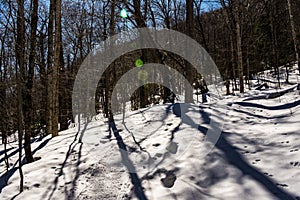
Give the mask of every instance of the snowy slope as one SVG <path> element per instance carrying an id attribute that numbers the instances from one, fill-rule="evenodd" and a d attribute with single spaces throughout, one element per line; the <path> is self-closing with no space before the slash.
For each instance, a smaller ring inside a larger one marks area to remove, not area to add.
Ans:
<path id="1" fill-rule="evenodd" d="M 178 114 L 178 103 L 174 107 L 170 104 L 158 105 L 137 111 L 128 112 L 124 124 L 122 124 L 122 115 L 115 116 L 114 132 L 110 132 L 106 123 L 101 119 L 80 126 L 80 131 L 76 127 L 60 133 L 58 137 L 53 138 L 47 137 L 37 141 L 33 142 L 34 156 L 42 158 L 34 163 L 24 165 L 23 169 L 25 176 L 25 191 L 18 195 L 18 188 L 19 178 L 18 171 L 12 165 L 10 171 L 14 172 L 9 179 L 9 185 L 1 189 L 0 199 L 53 199 L 181 199 L 258 199 L 262 200 L 285 199 L 300 199 L 300 128 L 299 124 L 300 116 L 300 97 L 298 91 L 294 90 L 276 98 L 254 98 L 269 93 L 280 92 L 291 86 L 285 84 L 282 89 L 275 89 L 271 88 L 266 91 L 248 91 L 245 95 L 228 96 L 217 102 L 211 98 L 208 104 L 192 105 L 186 106 L 185 121 L 182 114 Z M 222 129 L 222 135 L 212 150 L 204 144 L 206 134 L 213 127 L 212 121 L 216 122 Z M 17 159 L 17 145 L 12 143 L 8 154 L 13 154 L 9 161 L 13 165 Z M 0 162 L 1 182 L 5 173 L 4 162 Z M 3 152 L 1 152 L 0 159 L 3 160 Z"/>

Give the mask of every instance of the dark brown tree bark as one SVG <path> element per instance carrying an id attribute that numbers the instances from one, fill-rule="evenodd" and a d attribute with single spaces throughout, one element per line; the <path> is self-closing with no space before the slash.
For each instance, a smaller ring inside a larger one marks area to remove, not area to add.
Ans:
<path id="1" fill-rule="evenodd" d="M 59 114 L 59 82 L 58 80 L 59 76 L 59 72 L 62 67 L 61 62 L 61 50 L 62 52 L 61 46 L 62 48 L 61 39 L 61 9 L 62 1 L 60 0 L 56 0 L 55 5 L 55 33 L 54 54 L 54 68 L 53 77 L 52 82 L 53 80 L 53 109 L 52 130 L 52 135 L 53 137 L 58 136 L 58 132 Z"/>
<path id="2" fill-rule="evenodd" d="M 31 27 L 30 42 L 29 63 L 28 75 L 27 79 L 26 88 L 26 92 L 24 100 L 24 113 L 25 119 L 24 117 L 25 125 L 25 132 L 24 143 L 25 155 L 27 163 L 30 163 L 34 161 L 33 158 L 31 148 L 31 136 L 33 120 L 33 101 L 32 94 L 33 84 L 34 74 L 36 55 L 36 43 L 37 35 L 36 35 L 38 19 L 38 0 L 32 0 L 31 3 L 32 12 L 31 15 Z"/>
<path id="3" fill-rule="evenodd" d="M 276 76 L 277 76 L 278 86 L 280 89 L 280 83 L 279 70 L 278 45 L 277 27 L 276 22 L 277 8 L 277 4 L 276 0 L 273 0 L 269 3 L 271 3 L 270 12 L 270 17 L 271 25 L 270 23 L 271 28 L 272 42 L 272 48 L 273 66 Z"/>
<path id="4" fill-rule="evenodd" d="M 47 96 L 46 117 L 46 134 L 52 134 L 53 132 L 52 128 L 53 118 L 53 82 L 52 78 L 54 69 L 53 64 L 53 55 L 54 49 L 53 51 L 54 42 L 53 38 L 54 34 L 54 24 L 55 8 L 55 4 L 56 0 L 50 0 L 49 16 L 48 27 L 48 44 L 47 65 Z"/>
<path id="5" fill-rule="evenodd" d="M 16 68 L 17 90 L 18 112 L 18 135 L 19 149 L 18 153 L 19 157 L 18 161 L 19 167 L 18 165 L 20 177 L 20 192 L 23 192 L 24 178 L 22 168 L 22 152 L 23 144 L 22 146 L 23 136 L 24 127 L 23 124 L 23 102 L 24 84 L 25 64 L 25 29 L 24 8 L 24 0 L 17 0 L 18 9 L 17 14 L 17 35 L 15 52 L 16 56 L 17 63 Z"/>
<path id="6" fill-rule="evenodd" d="M 296 61 L 298 62 L 298 68 L 300 74 L 300 63 L 299 52 L 297 35 L 295 25 L 294 17 L 292 9 L 291 0 L 287 0 L 288 9 L 289 13 L 289 17 L 290 23 L 292 34 L 293 43 L 295 54 Z"/>
<path id="7" fill-rule="evenodd" d="M 242 41 L 241 22 L 241 17 L 240 4 L 239 0 L 235 0 L 234 5 L 234 10 L 236 25 L 236 37 L 237 51 L 238 69 L 239 83 L 240 89 L 240 93 L 244 93 L 244 87 L 243 68 L 243 62 L 242 45 Z"/>
<path id="8" fill-rule="evenodd" d="M 186 27 L 187 35 L 193 38 L 194 26 L 194 19 L 193 14 L 194 16 L 193 0 L 186 0 Z M 193 67 L 189 62 L 185 61 L 185 67 L 186 79 L 190 82 L 185 84 L 192 84 L 193 80 Z M 192 103 L 193 101 L 193 91 L 189 89 L 188 85 L 186 85 L 185 88 L 185 102 L 188 103 Z M 188 45 L 186 48 L 186 52 L 188 49 Z"/>
<path id="9" fill-rule="evenodd" d="M 116 0 L 112 0 L 111 3 L 110 13 L 110 17 L 109 32 L 110 38 L 114 36 L 115 34 L 115 14 Z M 109 116 L 109 122 L 113 122 L 114 120 L 114 118 L 111 106 L 111 100 L 112 102 L 111 97 L 111 92 L 109 91 L 106 91 L 110 96 L 108 99 L 109 103 L 108 101 L 109 110 L 108 108 L 109 112 L 108 111 Z M 116 69 L 114 63 L 112 67 L 115 73 Z M 115 82 L 115 80 L 112 81 Z M 111 42 L 113 42 L 112 40 Z M 116 77 L 115 75 L 114 77 Z M 108 89 L 110 90 L 110 88 Z"/>

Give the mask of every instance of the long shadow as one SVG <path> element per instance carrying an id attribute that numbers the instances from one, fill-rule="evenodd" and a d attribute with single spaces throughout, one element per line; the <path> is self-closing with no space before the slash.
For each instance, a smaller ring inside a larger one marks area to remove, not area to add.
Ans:
<path id="1" fill-rule="evenodd" d="M 19 150 L 17 147 L 15 151 L 14 149 L 14 151 L 9 153 L 8 156 L 9 159 L 12 155 L 13 156 L 19 152 Z M 37 139 L 35 138 L 31 139 L 31 144 L 38 141 L 42 140 L 44 137 L 41 137 Z M 0 159 L 0 163 L 3 162 L 4 162 L 5 158 L 4 157 Z M 14 148 L 11 148 L 6 151 L 13 149 Z M 22 147 L 23 150 L 24 146 L 24 144 Z M 45 137 L 47 137 L 46 135 Z M 4 153 L 4 150 L 3 151 Z M 2 154 L 2 151 L 1 152 Z"/>
<path id="2" fill-rule="evenodd" d="M 7 184 L 5 180 L 9 180 L 9 178 L 18 170 L 18 166 L 17 168 L 16 166 L 18 162 L 18 160 L 13 166 L 11 169 L 9 169 L 7 173 L 2 173 L 4 174 L 0 176 L 0 192 L 1 194 L 3 189 L 6 185 L 7 187 Z"/>
<path id="3" fill-rule="evenodd" d="M 147 200 L 147 197 L 145 196 L 141 182 L 141 181 L 138 176 L 135 172 L 136 171 L 134 166 L 132 162 L 129 157 L 126 145 L 123 140 L 117 129 L 116 125 L 114 121 L 110 122 L 109 121 L 109 125 L 112 130 L 115 137 L 116 138 L 120 153 L 122 158 L 122 162 L 125 166 L 129 172 L 132 184 L 134 185 L 134 191 L 136 195 L 139 200 Z"/>
<path id="4" fill-rule="evenodd" d="M 51 199 L 55 191 L 57 190 L 58 182 L 59 179 L 63 174 L 64 169 L 71 154 L 72 152 L 73 154 L 74 149 L 78 143 L 80 143 L 80 147 L 79 158 L 77 161 L 77 166 L 75 180 L 72 181 L 73 186 L 75 186 L 76 180 L 78 179 L 79 175 L 79 169 L 78 167 L 81 162 L 80 160 L 81 154 L 82 139 L 84 132 L 85 132 L 88 125 L 88 123 L 86 123 L 83 129 L 78 131 L 75 136 L 74 140 L 72 142 L 69 146 L 66 156 L 63 162 L 59 172 L 54 181 L 54 187 L 51 191 L 52 184 L 50 187 L 49 186 L 47 192 L 43 194 L 42 199 L 46 199 L 49 189 L 51 192 L 48 199 L 49 200 Z M 65 194 L 68 198 L 66 199 L 70 199 L 74 198 L 74 188 L 71 192 L 71 194 L 68 194 L 67 190 L 66 192 L 66 184 L 65 187 Z M 76 138 L 80 137 L 79 138 L 79 139 Z M 78 140 L 80 141 L 77 141 Z"/>
<path id="5" fill-rule="evenodd" d="M 280 119 L 288 117 L 290 117 L 290 114 L 283 114 L 271 117 L 267 117 L 262 115 L 255 114 L 244 110 L 233 108 L 232 110 L 234 110 L 236 112 L 242 113 L 252 117 L 256 117 L 256 118 L 269 120 L 273 119 L 277 118 L 275 119 Z"/>
<path id="6" fill-rule="evenodd" d="M 40 142 L 39 146 L 32 151 L 33 155 L 39 150 L 40 150 L 46 146 L 52 138 L 49 138 L 47 139 L 41 143 Z"/>
<path id="7" fill-rule="evenodd" d="M 198 127 L 198 130 L 204 134 L 207 134 L 205 133 L 209 130 L 207 128 L 199 125 L 194 122 L 191 118 L 186 115 L 185 111 L 187 111 L 189 107 L 188 104 L 183 104 L 175 103 L 172 108 L 173 112 L 176 116 L 177 117 L 181 117 L 182 119 L 182 123 L 184 123 L 193 127 Z M 210 120 L 209 114 L 202 109 L 200 111 L 200 117 L 203 121 L 203 124 L 209 124 Z M 185 107 L 182 109 L 183 105 Z M 183 113 L 180 112 L 184 111 L 183 112 Z"/>
<path id="8" fill-rule="evenodd" d="M 244 160 L 242 154 L 241 156 L 239 152 L 237 152 L 235 147 L 226 139 L 224 135 L 221 135 L 217 143 L 216 142 L 216 147 L 223 152 L 226 157 L 228 162 L 232 165 L 239 169 L 244 175 L 248 175 L 258 182 L 259 183 L 267 190 L 276 197 L 282 200 L 292 200 L 296 198 L 291 194 L 278 187 L 270 178 L 266 176 L 261 172 L 250 165 Z M 194 121 L 187 116 L 184 116 L 185 120 L 184 119 L 183 123 L 186 123 L 191 126 L 195 126 Z M 199 125 L 198 128 L 199 131 L 206 135 L 208 129 Z M 209 120 L 210 120 L 209 114 L 205 113 L 204 109 L 203 111 L 202 109 L 202 116 L 206 117 L 208 121 Z M 184 113 L 178 113 L 177 111 L 177 115 L 183 117 L 181 116 L 186 114 Z M 175 106 L 179 106 L 181 105 L 177 105 Z"/>
<path id="9" fill-rule="evenodd" d="M 176 131 L 177 133 L 180 129 L 180 126 L 184 123 L 189 125 L 193 127 L 198 127 L 198 131 L 199 129 L 203 134 L 207 132 L 208 130 L 207 128 L 202 126 L 198 126 L 193 120 L 188 117 L 189 118 L 186 117 L 182 118 L 180 124 L 176 126 L 172 131 L 171 129 L 170 145 L 177 146 L 177 143 L 174 143 L 173 141 L 175 137 Z M 183 113 L 189 108 L 184 104 L 176 103 L 167 107 L 166 112 L 167 116 L 171 111 L 171 107 L 173 113 L 176 117 L 180 117 L 182 116 L 181 112 L 183 111 Z M 165 161 L 170 155 L 171 152 L 173 154 L 177 152 L 172 152 L 168 150 L 169 151 L 165 152 L 162 156 L 162 159 L 157 163 L 153 169 L 155 169 L 159 167 L 159 165 Z M 200 115 L 203 120 L 204 124 L 208 124 L 210 121 L 208 114 L 205 112 L 200 111 Z M 145 178 L 149 177 L 150 172 L 147 173 L 147 174 L 142 177 L 142 180 L 147 179 Z M 184 108 L 181 108 L 181 106 L 184 106 Z"/>
<path id="10" fill-rule="evenodd" d="M 243 101 L 257 100 L 264 99 L 274 99 L 282 96 L 286 94 L 287 93 L 294 91 L 295 88 L 297 88 L 297 83 L 295 86 L 293 83 L 293 87 L 292 87 L 279 91 L 268 93 L 257 95 L 243 99 Z"/>
<path id="11" fill-rule="evenodd" d="M 235 104 L 242 106 L 258 108 L 270 110 L 274 110 L 289 109 L 297 106 L 300 105 L 300 100 L 297 100 L 297 101 L 290 103 L 285 104 L 276 106 L 267 106 L 255 103 L 249 102 L 235 102 Z"/>
<path id="12" fill-rule="evenodd" d="M 148 151 L 147 151 L 141 146 L 141 142 L 138 142 L 135 137 L 133 132 L 129 130 L 127 126 L 126 127 L 126 123 L 123 123 L 123 125 L 126 131 L 131 134 L 131 136 L 135 144 L 138 146 L 140 150 L 148 154 L 148 155 L 151 159 L 151 156 Z"/>
<path id="13" fill-rule="evenodd" d="M 5 173 L 1 176 L 0 177 L 0 193 L 1 193 L 4 187 L 8 185 L 7 184 L 5 180 L 9 180 L 12 176 L 18 169 L 19 168 L 15 165 L 17 165 L 18 161 L 16 161 L 16 162 L 13 166 L 13 167 L 9 169 L 7 173 Z M 39 150 L 46 146 L 46 144 L 52 139 L 50 138 L 47 139 L 41 143 L 40 143 L 38 147 L 33 150 L 32 153 L 33 155 Z M 22 166 L 26 164 L 26 161 L 25 156 L 22 160 Z"/>
<path id="14" fill-rule="evenodd" d="M 5 152 L 5 150 L 1 150 L 0 152 L 0 156 L 2 156 Z M 11 148 L 6 149 L 7 152 L 15 148 L 13 147 L 9 147 Z M 2 162 L 1 160 L 0 162 Z"/>
<path id="15" fill-rule="evenodd" d="M 286 191 L 285 191 L 280 188 L 270 179 L 264 175 L 264 174 L 248 164 L 242 157 L 235 149 L 226 139 L 222 134 L 216 145 L 218 149 L 222 150 L 226 157 L 228 162 L 233 165 L 237 168 L 242 171 L 244 175 L 248 175 L 258 182 L 263 186 L 271 193 L 276 197 L 282 200 L 294 200 L 295 198 L 294 196 Z"/>

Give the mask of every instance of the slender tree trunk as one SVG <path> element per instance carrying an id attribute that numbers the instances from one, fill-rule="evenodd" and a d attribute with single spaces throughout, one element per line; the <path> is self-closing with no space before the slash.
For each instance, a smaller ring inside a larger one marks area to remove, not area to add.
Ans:
<path id="1" fill-rule="evenodd" d="M 22 170 L 22 149 L 23 133 L 24 129 L 23 124 L 23 103 L 24 85 L 25 63 L 25 29 L 24 8 L 24 0 L 17 0 L 18 7 L 17 16 L 17 29 L 16 52 L 15 51 L 17 63 L 16 68 L 17 90 L 18 112 L 18 131 L 19 153 L 19 157 L 18 164 L 19 162 L 20 185 L 20 192 L 23 192 L 24 178 Z"/>
<path id="2" fill-rule="evenodd" d="M 143 28 L 147 27 L 147 25 L 145 21 L 145 19 L 141 11 L 142 9 L 141 4 L 141 0 L 134 0 L 133 2 L 134 8 L 134 12 L 135 20 L 137 24 L 138 28 Z M 144 108 L 149 102 L 148 103 L 147 93 L 147 89 L 145 85 L 143 85 L 139 90 L 138 100 L 139 102 L 139 108 Z M 142 61 L 143 59 L 144 63 L 147 63 L 148 58 L 149 54 L 146 50 L 142 49 Z"/>
<path id="3" fill-rule="evenodd" d="M 9 162 L 9 158 L 7 152 L 7 141 L 8 143 L 7 139 L 8 135 L 7 134 L 7 130 L 8 129 L 2 131 L 2 138 L 4 146 L 4 158 L 6 170 L 5 176 L 4 179 L 6 185 L 8 181 L 8 174 L 10 165 Z"/>
<path id="4" fill-rule="evenodd" d="M 31 30 L 30 47 L 29 62 L 28 79 L 27 77 L 26 91 L 24 107 L 24 113 L 25 119 L 24 117 L 25 125 L 25 130 L 24 145 L 26 161 L 28 163 L 30 163 L 34 161 L 32 154 L 31 147 L 31 134 L 32 130 L 31 126 L 33 122 L 33 109 L 32 94 L 33 84 L 34 72 L 36 56 L 36 36 L 38 17 L 37 13 L 38 11 L 38 0 L 32 0 L 31 3 L 32 12 L 31 15 Z"/>
<path id="5" fill-rule="evenodd" d="M 193 0 L 186 0 L 186 26 L 187 24 L 186 30 L 189 37 L 193 38 L 194 25 L 193 14 L 194 16 L 193 10 L 194 12 L 193 5 Z M 187 79 L 189 83 L 186 83 L 186 84 L 192 83 L 193 79 L 193 66 L 191 66 L 191 64 L 186 61 L 185 63 L 186 69 L 185 68 L 186 74 L 186 79 Z M 193 90 L 187 89 L 189 88 L 187 84 L 186 86 L 185 87 L 185 102 L 188 103 L 192 103 L 193 101 Z"/>
<path id="6" fill-rule="evenodd" d="M 7 141 L 8 135 L 9 125 L 9 113 L 7 108 L 7 86 L 8 88 L 7 81 L 7 64 L 3 61 L 6 56 L 4 51 L 5 51 L 4 45 L 5 37 L 7 32 L 5 31 L 2 38 L 0 40 L 1 47 L 0 52 L 0 111 L 1 115 L 0 120 L 0 130 L 2 138 L 2 143 L 4 146 L 4 159 L 6 170 L 4 177 L 5 185 L 7 185 L 8 179 L 8 174 L 10 165 L 9 164 L 9 158 L 7 152 L 7 145 L 8 139 Z"/>
<path id="7" fill-rule="evenodd" d="M 53 84 L 52 80 L 53 76 L 53 49 L 53 44 L 54 26 L 55 6 L 55 0 L 50 0 L 49 18 L 48 25 L 48 46 L 47 65 L 48 63 L 47 72 L 47 97 L 46 116 L 46 134 L 52 134 L 53 130 L 52 131 L 53 113 Z"/>
<path id="8" fill-rule="evenodd" d="M 233 81 L 233 91 L 236 91 L 237 89 L 236 74 L 236 63 L 235 65 L 236 61 L 235 57 L 234 44 L 234 39 L 232 35 L 231 38 L 231 63 L 232 67 Z"/>
<path id="9" fill-rule="evenodd" d="M 291 1 L 289 0 L 287 0 L 289 15 L 290 22 L 292 34 L 293 41 L 295 54 L 297 63 L 298 65 L 298 70 L 300 74 L 300 64 L 299 53 L 298 42 L 295 26 L 294 18 L 292 10 Z"/>
<path id="10" fill-rule="evenodd" d="M 271 25 L 272 43 L 272 48 L 273 64 L 274 70 L 277 77 L 278 85 L 279 89 L 280 88 L 280 84 L 279 69 L 278 51 L 278 48 L 277 33 L 275 20 L 276 18 L 276 11 L 277 7 L 276 5 L 276 1 L 272 0 L 271 11 L 271 16 L 270 14 L 271 20 Z"/>
<path id="11" fill-rule="evenodd" d="M 21 86 L 18 86 L 18 92 L 17 90 L 18 96 L 17 94 L 18 104 L 18 166 L 20 178 L 20 187 L 19 189 L 20 193 L 23 192 L 24 184 L 24 178 L 22 168 L 22 152 L 23 144 L 22 146 L 23 136 L 23 129 L 24 131 L 23 124 L 23 118 L 22 105 L 21 105 L 23 100 L 22 97 L 21 90 L 23 89 L 19 88 Z"/>
<path id="12" fill-rule="evenodd" d="M 42 107 L 40 119 L 41 123 L 42 126 L 46 125 L 47 119 L 46 114 L 47 106 L 47 80 L 46 65 L 45 52 L 44 48 L 45 34 L 41 34 L 39 38 L 39 55 L 41 59 L 40 68 L 40 76 L 42 88 L 42 100 L 41 105 Z"/>
<path id="13" fill-rule="evenodd" d="M 249 52 L 249 41 L 247 41 L 247 79 L 248 89 L 251 90 L 250 75 L 250 58 L 249 55 L 250 57 Z"/>
<path id="14" fill-rule="evenodd" d="M 62 0 L 56 0 L 56 5 L 55 3 L 56 8 L 55 13 L 55 35 L 54 56 L 54 62 L 53 83 L 53 109 L 52 130 L 52 135 L 53 137 L 58 136 L 58 132 L 59 114 L 59 80 L 58 82 L 59 72 L 62 67 L 61 64 L 61 50 L 62 52 L 61 45 L 61 8 Z"/>
<path id="15" fill-rule="evenodd" d="M 109 33 L 111 39 L 115 34 L 115 14 L 116 0 L 112 0 L 111 3 L 111 7 L 110 18 Z M 112 113 L 111 103 L 112 99 L 111 98 L 111 94 L 109 91 L 110 97 L 108 98 L 109 102 L 108 105 L 109 109 L 109 113 L 108 111 L 109 117 L 109 122 L 110 122 L 114 121 L 113 112 Z M 112 67 L 115 74 L 116 70 L 114 63 Z M 115 75 L 112 77 L 116 77 Z M 110 42 L 113 43 L 113 41 Z M 115 82 L 115 80 L 112 81 Z"/>
<path id="16" fill-rule="evenodd" d="M 239 2 L 239 0 L 235 0 L 234 6 L 235 12 L 234 11 L 236 23 L 236 32 L 237 46 L 237 50 L 238 68 L 238 72 L 240 89 L 240 93 L 244 93 L 244 87 L 243 70 L 243 64 L 242 47 L 242 41 L 241 24 Z"/>
<path id="17" fill-rule="evenodd" d="M 286 83 L 289 83 L 289 65 L 287 64 L 285 65 L 286 73 Z"/>
<path id="18" fill-rule="evenodd" d="M 230 39 L 231 57 L 231 62 L 232 70 L 233 80 L 232 84 L 233 92 L 237 90 L 238 90 L 237 87 L 236 77 L 237 79 L 236 72 L 236 61 L 235 44 L 237 44 L 238 43 L 233 40 L 236 38 L 237 38 L 237 29 L 235 21 L 236 21 L 235 18 L 236 16 L 232 13 L 232 9 L 228 8 L 232 5 L 230 5 L 227 6 L 225 0 L 219 0 L 220 3 L 224 9 L 224 13 L 226 22 L 226 24 L 230 32 Z M 232 1 L 227 2 L 230 4 L 231 4 L 234 2 Z M 236 15 L 239 13 L 235 13 Z"/>
<path id="19" fill-rule="evenodd" d="M 199 26 L 200 27 L 195 29 L 199 30 L 202 40 L 204 47 L 207 52 L 209 52 L 209 50 L 206 39 L 204 32 L 203 24 L 201 20 L 201 6 L 203 2 L 203 0 L 200 0 L 196 8 L 197 12 L 197 21 L 199 25 Z"/>

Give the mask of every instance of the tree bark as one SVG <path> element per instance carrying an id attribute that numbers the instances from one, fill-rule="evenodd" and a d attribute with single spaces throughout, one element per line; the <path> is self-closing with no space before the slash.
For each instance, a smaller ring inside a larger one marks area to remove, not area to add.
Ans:
<path id="1" fill-rule="evenodd" d="M 53 74 L 53 47 L 54 24 L 55 8 L 55 0 L 50 0 L 49 16 L 48 27 L 48 46 L 47 65 L 48 63 L 47 70 L 47 97 L 46 116 L 46 134 L 52 134 L 53 130 L 52 131 L 53 113 L 53 84 L 52 80 Z"/>
<path id="2" fill-rule="evenodd" d="M 294 18 L 292 10 L 291 1 L 289 0 L 287 0 L 289 15 L 290 23 L 292 34 L 294 49 L 297 63 L 298 67 L 298 70 L 300 74 L 300 64 L 299 53 L 298 42 L 295 26 Z"/>
<path id="3" fill-rule="evenodd" d="M 53 109 L 52 130 L 52 135 L 53 137 L 58 136 L 58 132 L 59 114 L 59 94 L 58 96 L 59 88 L 59 80 L 58 82 L 59 72 L 62 67 L 61 64 L 61 50 L 62 52 L 61 45 L 61 8 L 62 0 L 56 0 L 55 9 L 56 7 L 55 14 L 55 35 L 54 56 L 54 62 L 53 83 Z"/>
<path id="4" fill-rule="evenodd" d="M 187 35 L 192 38 L 193 38 L 194 27 L 193 10 L 194 12 L 193 5 L 193 0 L 186 0 L 186 26 Z M 189 81 L 185 84 L 190 84 L 192 84 L 193 80 L 193 67 L 189 62 L 185 61 L 185 65 L 186 69 L 185 68 L 186 74 L 186 79 Z M 193 90 L 187 89 L 189 88 L 188 85 L 186 85 L 185 88 L 185 102 L 188 103 L 192 103 L 193 101 Z M 187 46 L 186 48 L 188 48 Z"/>
<path id="5" fill-rule="evenodd" d="M 18 162 L 19 166 L 18 166 L 20 177 L 20 192 L 23 192 L 24 178 L 22 170 L 22 153 L 23 129 L 24 131 L 23 122 L 23 102 L 24 84 L 25 64 L 25 29 L 24 8 L 24 0 L 17 0 L 18 9 L 17 14 L 17 36 L 15 52 L 16 56 L 17 63 L 16 68 L 17 90 L 18 112 L 18 119 L 17 117 L 18 125 L 18 146 L 19 148 L 18 153 L 19 157 Z"/>
<path id="6" fill-rule="evenodd" d="M 238 69 L 239 83 L 240 89 L 240 93 L 244 93 L 244 87 L 243 70 L 243 64 L 242 47 L 242 41 L 241 24 L 239 2 L 239 0 L 235 0 L 234 7 L 235 13 L 234 11 L 235 16 L 236 26 L 236 31 L 237 49 Z"/>
<path id="7" fill-rule="evenodd" d="M 275 19 L 276 21 L 277 10 L 276 1 L 272 0 L 271 3 L 270 18 L 271 16 L 270 22 L 271 20 L 271 26 L 272 44 L 272 49 L 273 65 L 276 76 L 277 76 L 278 86 L 280 89 L 280 82 L 279 71 L 278 46 L 277 33 L 277 29 Z"/>
<path id="8" fill-rule="evenodd" d="M 26 92 L 24 104 L 24 114 L 25 130 L 24 145 L 26 161 L 28 163 L 30 163 L 34 161 L 32 154 L 31 147 L 31 137 L 33 118 L 33 110 L 32 93 L 33 85 L 34 73 L 36 53 L 36 35 L 38 19 L 38 14 L 37 16 L 38 8 L 38 0 L 32 0 L 31 3 L 32 12 L 31 15 L 31 23 L 30 46 L 29 63 L 29 67 L 27 80 L 26 87 Z"/>

